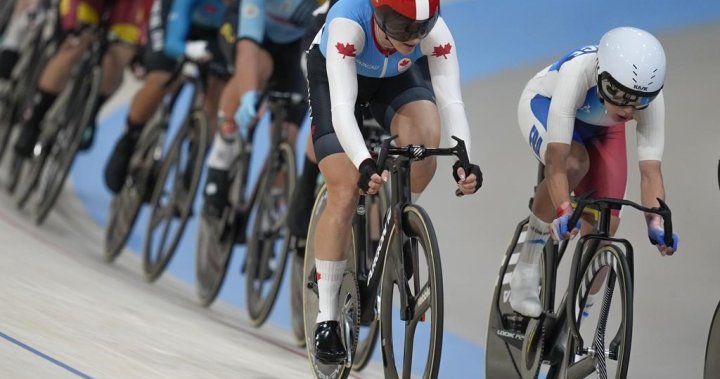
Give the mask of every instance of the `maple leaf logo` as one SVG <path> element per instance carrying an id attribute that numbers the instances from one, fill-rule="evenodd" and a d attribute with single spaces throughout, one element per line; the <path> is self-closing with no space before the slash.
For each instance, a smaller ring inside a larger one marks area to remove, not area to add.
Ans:
<path id="1" fill-rule="evenodd" d="M 435 46 L 433 49 L 433 54 L 431 54 L 435 57 L 441 57 L 441 56 L 447 59 L 447 54 L 448 56 L 451 52 L 452 46 L 450 43 L 446 43 L 448 44 Z"/>
<path id="2" fill-rule="evenodd" d="M 410 60 L 408 59 L 403 59 L 403 60 L 399 62 L 399 65 L 403 67 L 408 65 L 410 62 Z"/>
<path id="3" fill-rule="evenodd" d="M 343 55 L 343 59 L 347 57 L 356 57 L 356 50 L 354 44 L 350 43 L 345 43 L 345 44 L 338 42 L 336 45 L 339 54 Z"/>
<path id="4" fill-rule="evenodd" d="M 321 273 L 320 272 L 316 272 L 316 281 L 319 281 L 322 277 Z"/>

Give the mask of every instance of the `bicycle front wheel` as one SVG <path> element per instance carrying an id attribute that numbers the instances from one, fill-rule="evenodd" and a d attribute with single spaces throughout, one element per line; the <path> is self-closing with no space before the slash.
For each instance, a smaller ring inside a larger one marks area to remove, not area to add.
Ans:
<path id="1" fill-rule="evenodd" d="M 566 347 L 560 370 L 560 378 L 574 379 L 591 377 L 623 379 L 627 377 L 630 355 L 632 331 L 632 303 L 633 299 L 632 280 L 629 267 L 624 254 L 619 247 L 613 244 L 601 246 L 581 267 L 578 285 L 571 300 L 576 308 L 576 319 L 572 320 L 580 333 L 580 339 L 576 339 L 568 332 Z M 584 308 L 590 293 L 597 293 L 598 303 L 589 316 L 578 310 Z"/>
<path id="2" fill-rule="evenodd" d="M 289 207 L 289 203 L 295 188 L 296 176 L 295 155 L 291 146 L 286 143 L 281 143 L 270 153 L 263 175 L 256 202 L 256 211 L 247 251 L 245 278 L 246 278 L 246 294 L 247 306 L 250 318 L 254 326 L 259 327 L 266 321 L 275 303 L 285 271 L 290 241 L 290 233 L 286 223 Z"/>
<path id="3" fill-rule="evenodd" d="M 428 379 L 438 377 L 441 355 L 443 331 L 443 290 L 440 254 L 435 233 L 429 217 L 424 209 L 411 204 L 402 210 L 403 231 L 408 241 L 403 249 L 405 268 L 399 268 L 392 262 L 400 262 L 394 255 L 401 252 L 388 251 L 382 279 L 380 317 L 380 329 L 385 377 L 409 379 L 413 375 Z M 403 304 L 399 301 L 402 297 L 401 290 L 407 295 L 407 304 Z M 392 246 L 392 239 L 401 237 L 394 229 L 390 237 Z M 400 304 L 400 315 L 393 305 L 394 300 Z M 403 308 L 407 305 L 407 311 L 404 315 Z M 397 327 L 397 334 L 392 334 Z"/>
<path id="4" fill-rule="evenodd" d="M 717 357 L 720 357 L 720 302 L 715 311 L 713 319 L 710 328 L 706 350 L 704 372 L 704 379 L 712 379 L 720 377 L 720 362 Z"/>
<path id="5" fill-rule="evenodd" d="M 191 213 L 201 174 L 207 145 L 209 140 L 207 118 L 203 112 L 192 112 L 175 137 L 167 154 L 163 159 L 151 200 L 152 210 L 145 237 L 145 243 L 143 253 L 143 267 L 147 281 L 155 281 L 162 274 L 174 255 L 180 242 Z"/>

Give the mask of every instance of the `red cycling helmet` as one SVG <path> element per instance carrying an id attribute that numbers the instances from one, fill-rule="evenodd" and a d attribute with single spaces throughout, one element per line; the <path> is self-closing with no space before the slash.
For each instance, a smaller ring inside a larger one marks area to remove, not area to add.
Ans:
<path id="1" fill-rule="evenodd" d="M 440 0 L 370 0 L 374 9 L 374 17 L 380 29 L 393 39 L 403 42 L 427 36 L 434 26 L 439 16 L 439 8 Z"/>

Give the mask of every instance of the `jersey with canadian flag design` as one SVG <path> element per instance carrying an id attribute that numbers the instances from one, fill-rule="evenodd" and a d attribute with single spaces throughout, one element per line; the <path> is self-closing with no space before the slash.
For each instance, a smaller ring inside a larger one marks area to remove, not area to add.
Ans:
<path id="1" fill-rule="evenodd" d="M 451 33 L 443 18 L 439 17 L 435 25 L 428 35 L 408 54 L 385 50 L 378 42 L 373 22 L 374 12 L 370 0 L 340 0 L 331 7 L 324 26 L 316 36 L 313 45 L 318 45 L 326 61 L 334 128 L 344 149 L 356 166 L 369 156 L 362 137 L 353 131 L 359 128 L 352 113 L 357 96 L 357 75 L 373 78 L 381 78 L 397 76 L 411 68 L 416 60 L 423 56 L 427 56 L 432 86 L 443 127 L 448 134 L 456 136 L 464 140 L 470 153 L 470 133 L 461 93 L 459 69 L 456 46 Z"/>

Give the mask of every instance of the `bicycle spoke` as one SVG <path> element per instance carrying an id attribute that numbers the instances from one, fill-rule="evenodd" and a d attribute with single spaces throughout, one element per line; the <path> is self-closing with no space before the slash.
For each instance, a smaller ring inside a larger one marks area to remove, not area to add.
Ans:
<path id="1" fill-rule="evenodd" d="M 430 284 L 426 283 L 421 290 L 416 298 L 418 301 L 415 306 L 414 312 L 412 320 L 415 324 L 419 321 L 425 321 L 425 316 L 426 312 L 430 309 L 431 305 L 431 291 Z"/>

